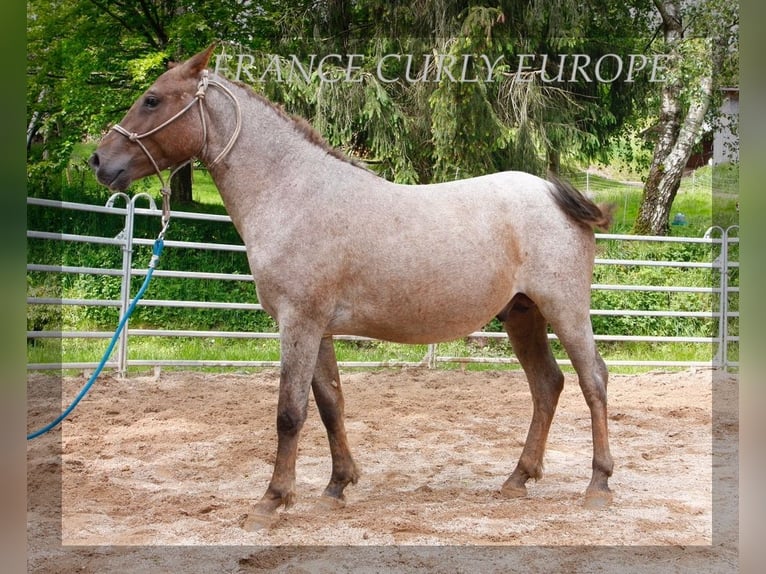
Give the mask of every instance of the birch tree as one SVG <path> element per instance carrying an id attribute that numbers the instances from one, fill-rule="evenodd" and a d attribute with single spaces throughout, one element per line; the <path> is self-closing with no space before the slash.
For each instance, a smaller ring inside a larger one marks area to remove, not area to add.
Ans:
<path id="1" fill-rule="evenodd" d="M 660 94 L 659 120 L 656 129 L 657 139 L 638 214 L 634 227 L 636 233 L 650 235 L 664 235 L 668 233 L 671 208 L 679 188 L 684 168 L 701 134 L 703 124 L 714 100 L 715 91 L 719 84 L 717 80 L 727 75 L 717 73 L 727 68 L 727 59 L 736 58 L 736 33 L 738 22 L 738 3 L 719 0 L 710 0 L 690 5 L 678 0 L 653 0 L 661 21 L 661 27 L 668 56 L 668 73 Z"/>

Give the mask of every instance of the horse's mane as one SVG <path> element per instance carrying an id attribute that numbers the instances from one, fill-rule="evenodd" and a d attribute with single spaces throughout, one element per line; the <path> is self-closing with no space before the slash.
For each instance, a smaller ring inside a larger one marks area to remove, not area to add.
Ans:
<path id="1" fill-rule="evenodd" d="M 266 97 L 258 93 L 249 85 L 243 82 L 229 79 L 228 81 L 244 89 L 249 96 L 257 100 L 276 113 L 278 117 L 288 123 L 292 124 L 293 128 L 305 139 L 312 144 L 322 149 L 329 155 L 354 166 L 368 171 L 367 166 L 362 162 L 350 156 L 329 144 L 326 140 L 305 118 L 288 113 L 281 104 L 273 102 Z"/>

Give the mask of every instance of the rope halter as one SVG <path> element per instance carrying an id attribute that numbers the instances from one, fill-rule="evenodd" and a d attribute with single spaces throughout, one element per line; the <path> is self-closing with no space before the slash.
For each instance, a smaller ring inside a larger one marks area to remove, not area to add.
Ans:
<path id="1" fill-rule="evenodd" d="M 209 72 L 206 68 L 202 72 L 194 98 L 175 114 L 154 128 L 141 134 L 129 131 L 116 123 L 111 129 L 127 137 L 129 141 L 137 143 L 141 149 L 150 161 L 161 183 L 162 207 L 162 230 L 159 237 L 163 237 L 170 221 L 170 199 L 171 191 L 169 186 L 166 182 L 156 161 L 141 140 L 154 134 L 166 127 L 182 116 L 198 102 L 203 135 L 202 142 L 199 152 L 187 160 L 172 169 L 168 181 L 183 167 L 191 162 L 194 157 L 199 157 L 204 151 L 207 146 L 207 128 L 204 107 L 204 101 L 207 89 L 211 85 L 221 89 L 234 104 L 236 113 L 236 123 L 235 128 L 226 145 L 212 162 L 208 163 L 208 168 L 214 167 L 228 154 L 236 141 L 241 130 L 241 110 L 238 100 L 228 87 L 213 79 L 209 78 Z"/>

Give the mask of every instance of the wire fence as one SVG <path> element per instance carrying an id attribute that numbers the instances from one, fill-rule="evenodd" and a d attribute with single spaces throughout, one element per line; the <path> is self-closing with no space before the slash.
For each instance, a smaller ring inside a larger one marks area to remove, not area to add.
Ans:
<path id="1" fill-rule="evenodd" d="M 723 164 L 714 168 L 708 167 L 688 171 L 682 179 L 681 183 L 680 192 L 700 192 L 726 196 L 738 196 L 739 184 L 739 169 L 738 164 Z M 590 168 L 566 173 L 567 178 L 584 192 L 593 195 L 603 192 L 611 192 L 631 190 L 641 191 L 645 182 L 638 179 L 616 179 L 612 176 L 606 177 L 599 169 Z"/>

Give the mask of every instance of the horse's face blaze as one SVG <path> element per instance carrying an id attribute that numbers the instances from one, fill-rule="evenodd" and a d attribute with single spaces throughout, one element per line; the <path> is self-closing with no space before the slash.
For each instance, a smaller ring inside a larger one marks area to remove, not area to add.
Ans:
<path id="1" fill-rule="evenodd" d="M 179 164 L 193 157 L 204 146 L 204 136 L 199 112 L 195 110 L 180 116 L 152 134 L 142 137 L 170 119 L 194 99 L 200 75 L 207 65 L 213 46 L 182 64 L 170 68 L 134 103 L 119 124 L 124 130 L 139 137 L 147 152 L 132 138 L 112 130 L 106 134 L 89 160 L 99 182 L 113 190 L 123 191 L 135 180 L 155 173 L 155 168 L 146 152 L 151 155 L 160 170 Z"/>

